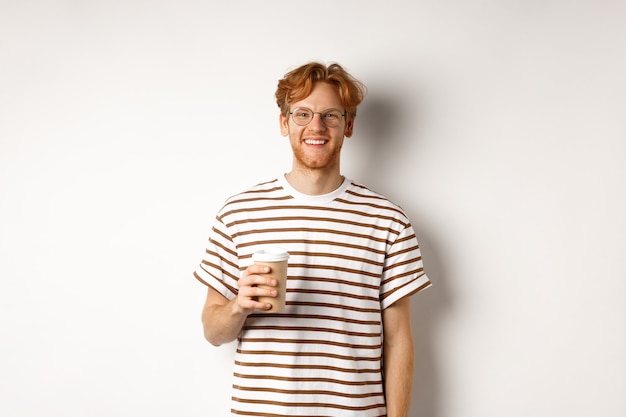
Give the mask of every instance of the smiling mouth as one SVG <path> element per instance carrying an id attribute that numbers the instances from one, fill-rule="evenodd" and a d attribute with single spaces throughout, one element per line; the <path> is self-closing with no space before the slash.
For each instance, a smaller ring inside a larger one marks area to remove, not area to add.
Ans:
<path id="1" fill-rule="evenodd" d="M 305 139 L 304 142 L 309 145 L 323 145 L 328 142 L 327 140 L 319 139 Z"/>

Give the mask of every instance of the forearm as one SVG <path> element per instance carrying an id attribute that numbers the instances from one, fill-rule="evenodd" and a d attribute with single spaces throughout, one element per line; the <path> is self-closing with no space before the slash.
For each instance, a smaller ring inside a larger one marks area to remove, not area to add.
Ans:
<path id="1" fill-rule="evenodd" d="M 414 347 L 410 321 L 410 299 L 405 297 L 386 309 L 383 313 L 384 331 L 383 350 L 384 370 L 384 385 L 388 417 L 408 417 L 410 406 L 414 364 Z"/>
<path id="2" fill-rule="evenodd" d="M 406 417 L 409 415 L 414 366 L 414 350 L 412 338 L 405 338 L 402 340 L 397 340 L 392 343 L 385 343 L 384 350 L 384 370 L 385 392 L 388 417 Z"/>
<path id="3" fill-rule="evenodd" d="M 247 317 L 246 313 L 237 308 L 236 299 L 233 299 L 224 304 L 206 304 L 202 313 L 202 319 L 204 334 L 205 338 L 213 345 L 218 346 L 232 341 L 236 339 L 241 331 Z"/>

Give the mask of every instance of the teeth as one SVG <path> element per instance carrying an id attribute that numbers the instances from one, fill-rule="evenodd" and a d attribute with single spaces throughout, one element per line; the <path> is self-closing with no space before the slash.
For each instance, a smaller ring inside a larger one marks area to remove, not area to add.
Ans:
<path id="1" fill-rule="evenodd" d="M 317 145 L 321 145 L 325 143 L 327 141 L 323 140 L 306 140 L 305 142 L 308 144 Z"/>

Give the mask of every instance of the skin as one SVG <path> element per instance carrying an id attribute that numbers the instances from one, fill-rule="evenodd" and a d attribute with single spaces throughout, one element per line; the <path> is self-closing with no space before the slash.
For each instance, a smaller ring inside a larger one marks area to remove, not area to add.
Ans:
<path id="1" fill-rule="evenodd" d="M 289 115 L 285 116 L 281 114 L 279 122 L 282 135 L 289 138 L 293 154 L 292 170 L 287 174 L 286 178 L 295 189 L 305 194 L 314 195 L 326 194 L 333 191 L 340 186 L 343 180 L 340 171 L 340 155 L 345 137 L 352 137 L 354 121 L 347 121 L 345 116 L 337 127 L 327 128 L 321 120 L 320 115 L 316 114 L 311 122 L 306 126 L 300 126 L 295 124 Z M 326 83 L 318 83 L 309 96 L 302 100 L 291 104 L 291 110 L 300 107 L 306 107 L 316 112 L 320 112 L 333 108 L 345 111 L 345 110 L 334 87 Z M 322 140 L 323 144 L 314 143 Z"/>
<path id="2" fill-rule="evenodd" d="M 385 309 L 383 313 L 384 343 L 383 348 L 385 394 L 387 406 L 387 417 L 408 417 L 410 409 L 410 403 L 414 369 L 414 344 L 411 330 L 410 313 L 410 297 L 404 297 Z"/>
<path id="3" fill-rule="evenodd" d="M 279 119 L 281 135 L 288 137 L 293 153 L 292 170 L 286 174 L 287 181 L 299 192 L 310 195 L 319 195 L 332 192 L 340 186 L 343 180 L 340 170 L 340 156 L 344 138 L 352 136 L 355 121 L 344 118 L 337 127 L 327 128 L 317 114 L 307 126 L 297 126 L 287 114 L 287 117 L 281 114 Z M 410 321 L 410 298 L 405 297 L 383 311 L 384 347 L 384 383 L 388 417 L 407 417 L 409 412 L 413 370 L 413 355 L 414 349 Z M 275 288 L 276 281 L 258 274 L 270 272 L 267 266 L 251 265 L 244 272 L 238 283 L 238 295 L 233 299 L 229 300 L 209 287 L 202 316 L 205 339 L 216 346 L 233 341 L 238 337 L 247 317 L 257 310 L 268 310 L 272 305 L 255 301 L 258 296 L 276 297 L 276 290 L 259 288 L 258 284 Z M 290 108 L 307 107 L 317 113 L 332 108 L 345 110 L 334 87 L 326 83 L 318 83 L 309 96 L 302 100 L 291 104 Z"/>

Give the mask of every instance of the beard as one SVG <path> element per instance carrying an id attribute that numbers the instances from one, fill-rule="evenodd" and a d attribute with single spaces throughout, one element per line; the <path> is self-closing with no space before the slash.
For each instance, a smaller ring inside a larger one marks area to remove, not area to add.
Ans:
<path id="1" fill-rule="evenodd" d="M 341 146 L 332 148 L 330 151 L 326 150 L 318 152 L 305 149 L 305 146 L 292 146 L 292 149 L 294 158 L 294 162 L 297 166 L 311 170 L 318 170 L 331 169 L 339 166 L 340 158 Z"/>

